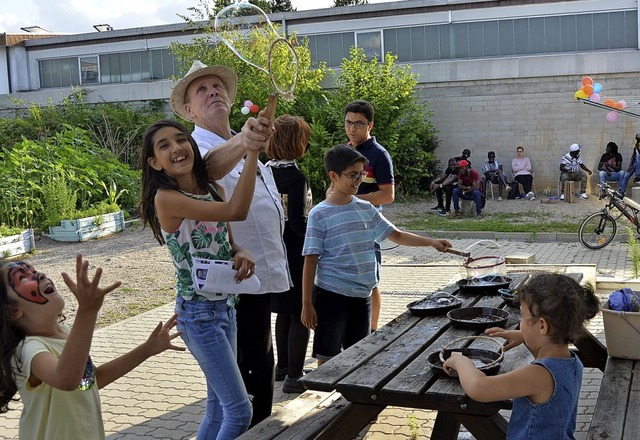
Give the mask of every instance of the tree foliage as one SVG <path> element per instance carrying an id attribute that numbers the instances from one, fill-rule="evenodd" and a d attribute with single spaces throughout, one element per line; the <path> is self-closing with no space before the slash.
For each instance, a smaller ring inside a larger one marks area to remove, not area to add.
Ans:
<path id="1" fill-rule="evenodd" d="M 368 4 L 368 0 L 334 0 L 334 3 L 332 7 L 336 7 L 347 6 L 355 5 Z"/>
<path id="2" fill-rule="evenodd" d="M 289 37 L 299 57 L 299 77 L 294 100 L 289 102 L 280 99 L 277 114 L 289 113 L 302 116 L 313 125 L 309 153 L 299 162 L 309 181 L 316 198 L 323 196 L 327 181 L 323 163 L 323 153 L 332 146 L 346 141 L 343 110 L 347 103 L 357 99 L 372 101 L 376 111 L 373 133 L 381 144 L 388 149 L 394 161 L 394 168 L 399 192 L 409 195 L 426 191 L 431 177 L 437 173 L 437 161 L 434 151 L 438 143 L 435 129 L 429 120 L 430 112 L 417 99 L 415 90 L 417 81 L 409 66 L 396 64 L 398 58 L 388 53 L 381 62 L 378 58 L 368 59 L 361 48 L 352 47 L 349 59 L 344 59 L 337 76 L 323 64 L 313 68 L 306 39 L 299 39 L 294 35 Z M 236 71 L 239 78 L 237 99 L 230 116 L 232 127 L 239 130 L 247 117 L 239 111 L 246 99 L 264 107 L 271 88 L 267 74 L 243 61 L 218 39 L 214 30 L 208 27 L 203 35 L 194 39 L 190 44 L 173 43 L 170 47 L 186 73 L 193 60 L 199 59 L 206 64 L 222 64 Z M 259 32 L 252 32 L 249 37 L 234 44 L 243 57 L 260 66 L 266 66 L 266 59 L 271 43 L 270 39 Z M 274 75 L 291 70 L 291 66 L 284 62 L 273 64 Z M 332 75 L 336 88 L 322 89 L 319 83 L 324 79 L 330 82 Z M 193 11 L 195 17 L 207 16 L 206 10 Z"/>
<path id="3" fill-rule="evenodd" d="M 426 105 L 418 101 L 416 95 L 417 77 L 410 71 L 410 66 L 396 64 L 397 58 L 391 54 L 387 54 L 381 63 L 375 56 L 368 60 L 362 48 L 351 47 L 349 59 L 344 59 L 340 69 L 340 74 L 335 78 L 336 88 L 329 91 L 323 96 L 323 101 L 317 102 L 311 112 L 313 125 L 321 124 L 325 130 L 323 148 L 316 149 L 310 154 L 322 154 L 327 148 L 346 141 L 343 110 L 348 103 L 354 100 L 363 99 L 371 102 L 375 109 L 374 126 L 371 134 L 389 151 L 394 163 L 394 169 L 398 193 L 415 196 L 428 190 L 428 184 L 432 176 L 437 173 L 438 162 L 434 152 L 438 144 L 437 131 L 429 120 L 430 114 Z M 321 185 L 318 181 L 315 186 Z"/>
<path id="4" fill-rule="evenodd" d="M 213 17 L 222 9 L 234 3 L 234 0 L 214 0 L 213 5 L 207 0 L 200 0 L 197 6 L 188 8 L 194 16 L 201 20 L 207 19 L 207 14 Z M 292 5 L 291 0 L 249 0 L 249 3 L 258 7 L 266 13 L 290 12 L 296 10 Z M 183 16 L 182 18 L 189 20 L 189 18 Z"/>
<path id="5" fill-rule="evenodd" d="M 224 65 L 234 70 L 238 74 L 237 97 L 230 116 L 232 127 L 239 129 L 244 123 L 248 117 L 240 112 L 243 103 L 248 99 L 262 108 L 266 105 L 269 93 L 273 90 L 267 73 L 248 64 L 235 55 L 225 44 L 218 39 L 209 25 L 202 36 L 194 38 L 191 44 L 172 43 L 170 49 L 181 66 L 184 74 L 188 70 L 194 60 L 199 60 L 208 65 Z M 278 114 L 288 113 L 299 114 L 300 109 L 306 106 L 304 101 L 310 96 L 318 95 L 322 90 L 320 84 L 326 70 L 324 64 L 315 69 L 311 69 L 311 54 L 304 41 L 299 41 L 296 35 L 292 35 L 288 39 L 295 48 L 298 59 L 298 79 L 293 101 L 279 100 L 278 109 Z M 273 40 L 269 36 L 253 30 L 250 37 L 240 42 L 236 48 L 244 57 L 259 66 L 267 68 L 267 55 Z M 272 64 L 272 72 L 276 78 L 289 75 L 292 70 L 292 66 L 277 58 Z"/>

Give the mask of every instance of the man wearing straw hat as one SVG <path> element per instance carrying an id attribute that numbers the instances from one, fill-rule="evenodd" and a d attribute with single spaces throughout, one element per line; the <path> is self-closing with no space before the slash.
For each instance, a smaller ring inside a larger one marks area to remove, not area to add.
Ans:
<path id="1" fill-rule="evenodd" d="M 274 357 L 271 333 L 271 293 L 288 291 L 291 284 L 282 234 L 284 226 L 284 217 L 279 194 L 270 169 L 258 163 L 258 176 L 250 209 L 246 220 L 232 223 L 233 239 L 239 246 L 251 251 L 256 265 L 256 274 L 261 284 L 260 294 L 242 294 L 236 307 L 238 332 L 237 336 L 238 362 L 248 393 L 253 396 L 253 410 L 252 426 L 269 416 L 272 408 L 274 381 Z M 251 128 L 255 135 L 255 142 L 250 145 L 243 145 L 236 139 L 230 125 L 229 117 L 237 89 L 237 74 L 225 66 L 207 66 L 199 61 L 195 61 L 186 75 L 176 84 L 171 94 L 170 101 L 173 111 L 181 117 L 196 124 L 193 135 L 206 162 L 210 177 L 217 179 L 228 196 L 232 194 L 243 169 L 246 148 L 263 148 L 273 133 L 270 120 L 260 116 Z"/>

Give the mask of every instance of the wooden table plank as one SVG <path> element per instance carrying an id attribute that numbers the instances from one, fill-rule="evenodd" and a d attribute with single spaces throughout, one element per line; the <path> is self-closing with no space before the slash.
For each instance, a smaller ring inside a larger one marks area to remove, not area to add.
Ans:
<path id="1" fill-rule="evenodd" d="M 437 351 L 442 347 L 442 333 L 451 327 L 447 315 L 422 317 L 419 322 L 382 350 L 378 350 L 377 354 L 361 364 L 357 370 L 340 380 L 336 385 L 336 389 L 350 401 L 365 403 L 373 401 L 379 402 L 377 394 L 379 390 L 429 347 L 437 341 Z M 502 299 L 496 294 L 479 298 L 472 296 L 466 297 L 463 305 L 494 306 L 502 304 Z M 458 337 L 471 335 L 478 333 L 472 330 L 462 329 L 457 332 Z"/>
<path id="2" fill-rule="evenodd" d="M 592 368 L 597 368 L 604 372 L 608 356 L 606 347 L 590 332 L 585 329 L 584 334 L 574 342 L 574 345 L 577 349 L 576 353 L 585 367 Z"/>
<path id="3" fill-rule="evenodd" d="M 336 389 L 352 401 L 366 402 L 370 399 L 376 399 L 376 394 L 381 387 L 394 377 L 396 373 L 407 365 L 429 345 L 440 338 L 442 330 L 448 323 L 448 318 L 440 316 L 432 319 L 423 319 L 405 333 L 404 335 L 374 357 L 362 365 L 354 372 L 336 384 Z"/>
<path id="4" fill-rule="evenodd" d="M 283 407 L 278 409 L 270 416 L 239 437 L 238 440 L 267 440 L 276 438 L 281 439 L 280 434 L 286 430 L 285 438 L 295 432 L 315 430 L 319 431 L 324 428 L 323 424 L 328 424 L 327 420 L 333 418 L 335 412 L 340 412 L 349 404 L 338 392 L 328 392 L 306 391 Z"/>
<path id="5" fill-rule="evenodd" d="M 309 389 L 324 391 L 333 391 L 340 380 L 355 370 L 361 365 L 391 344 L 419 322 L 419 317 L 413 316 L 407 311 L 374 333 L 350 347 L 348 355 L 344 356 L 338 355 L 329 360 L 320 367 L 305 375 L 300 381 Z"/>
<path id="6" fill-rule="evenodd" d="M 314 440 L 350 440 L 357 437 L 358 433 L 362 431 L 364 428 L 384 410 L 385 406 L 351 403 L 342 410 L 338 418 L 332 421 Z"/>
<path id="7" fill-rule="evenodd" d="M 638 438 L 640 431 L 640 361 L 634 361 L 633 373 L 628 402 L 626 406 L 626 415 L 625 419 L 623 440 L 634 440 Z"/>
<path id="8" fill-rule="evenodd" d="M 619 440 L 623 438 L 629 391 L 631 386 L 631 378 L 634 361 L 614 358 L 610 357 L 607 362 L 593 416 L 588 433 L 587 438 L 594 440 L 606 439 L 613 440 Z M 638 413 L 629 414 L 630 417 L 638 417 Z M 637 439 L 637 430 L 635 434 Z"/>
<path id="9" fill-rule="evenodd" d="M 412 315 L 407 309 L 406 311 L 372 334 L 350 347 L 348 356 L 338 355 L 326 362 L 322 366 L 305 375 L 300 381 L 309 389 L 323 391 L 331 391 L 335 389 L 338 382 L 343 378 L 347 376 L 406 333 L 411 328 L 417 324 L 422 317 Z M 455 294 L 458 286 L 454 284 L 437 290 Z M 473 299 L 468 299 L 468 303 L 472 303 Z"/>

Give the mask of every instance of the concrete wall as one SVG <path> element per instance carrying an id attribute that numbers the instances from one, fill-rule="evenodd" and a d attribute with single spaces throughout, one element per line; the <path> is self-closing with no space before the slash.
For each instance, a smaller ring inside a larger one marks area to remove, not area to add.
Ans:
<path id="1" fill-rule="evenodd" d="M 620 73 L 597 73 L 598 68 L 585 66 L 583 59 L 572 68 L 563 68 L 573 74 L 536 76 L 532 70 L 506 73 L 510 69 L 500 59 L 493 62 L 495 70 L 503 73 L 493 76 L 487 73 L 489 66 L 466 64 L 461 62 L 418 67 L 413 70 L 422 72 L 420 97 L 433 113 L 431 120 L 439 131 L 440 145 L 436 152 L 444 167 L 450 157 L 458 156 L 465 147 L 472 151 L 471 162 L 478 169 L 486 160 L 487 152 L 493 149 L 508 171 L 517 146 L 523 145 L 536 173 L 536 186 L 538 191 L 549 188 L 555 191 L 559 174 L 559 160 L 573 142 L 583 145 L 582 155 L 584 163 L 594 171 L 608 141 L 616 142 L 627 166 L 633 148 L 634 134 L 640 130 L 640 121 L 636 118 L 620 114 L 615 124 L 606 121 L 607 111 L 584 104 L 574 99 L 574 93 L 580 88 L 582 76 L 588 75 L 603 85 L 602 97 L 626 101 L 630 112 L 640 114 L 640 66 L 634 66 L 640 56 L 636 50 L 626 54 L 619 53 Z M 537 63 L 541 66 L 563 62 L 562 57 L 539 57 Z M 459 81 L 437 81 L 444 70 L 452 78 L 465 77 Z M 472 79 L 470 72 L 475 72 L 476 77 L 485 76 L 489 79 Z M 595 172 L 589 182 L 594 186 L 597 180 Z M 540 67 L 540 74 L 551 69 Z"/>

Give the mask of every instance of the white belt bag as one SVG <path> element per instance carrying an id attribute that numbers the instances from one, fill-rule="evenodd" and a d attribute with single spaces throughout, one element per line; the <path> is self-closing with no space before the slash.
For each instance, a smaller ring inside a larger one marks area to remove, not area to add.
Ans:
<path id="1" fill-rule="evenodd" d="M 260 282 L 255 275 L 238 283 L 235 278 L 237 270 L 233 269 L 233 261 L 214 260 L 194 258 L 193 263 L 192 276 L 197 293 L 209 299 L 220 299 L 223 294 L 254 293 L 259 293 L 260 286 Z"/>

